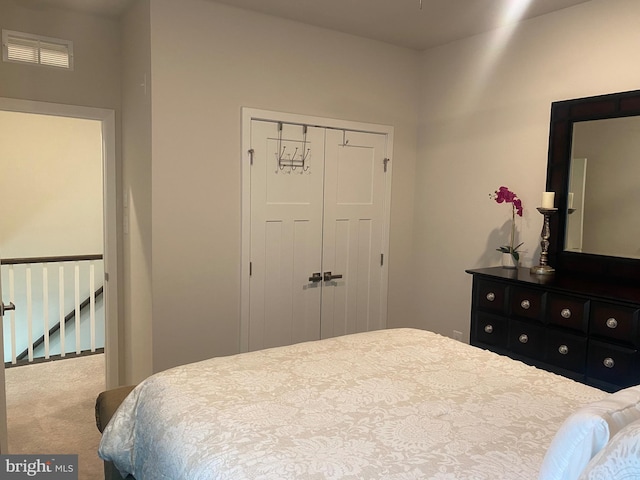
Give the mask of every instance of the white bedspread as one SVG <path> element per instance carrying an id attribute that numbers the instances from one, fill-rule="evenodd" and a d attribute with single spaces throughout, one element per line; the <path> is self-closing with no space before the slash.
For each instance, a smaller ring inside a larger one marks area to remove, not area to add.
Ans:
<path id="1" fill-rule="evenodd" d="M 100 457 L 113 461 L 122 473 L 132 473 L 138 480 L 227 479 L 360 479 L 373 480 L 536 479 L 546 449 L 565 418 L 580 406 L 607 396 L 605 392 L 424 330 L 397 329 L 365 333 L 203 361 L 156 374 L 139 385 L 126 399 L 105 430 L 100 448 Z"/>

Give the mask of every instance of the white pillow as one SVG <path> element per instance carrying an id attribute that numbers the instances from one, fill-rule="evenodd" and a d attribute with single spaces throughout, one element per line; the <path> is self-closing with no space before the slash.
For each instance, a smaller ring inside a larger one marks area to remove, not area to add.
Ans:
<path id="1" fill-rule="evenodd" d="M 558 430 L 547 451 L 543 461 L 538 480 L 576 480 L 591 460 L 607 443 L 614 435 L 628 425 L 640 419 L 640 385 L 615 392 L 606 398 L 583 407 L 569 417 Z"/>
<path id="2" fill-rule="evenodd" d="M 597 480 L 604 479 L 627 480 L 635 480 L 640 479 L 640 421 L 637 421 L 624 428 L 612 438 L 610 442 L 594 457 L 580 476 L 578 480 Z"/>

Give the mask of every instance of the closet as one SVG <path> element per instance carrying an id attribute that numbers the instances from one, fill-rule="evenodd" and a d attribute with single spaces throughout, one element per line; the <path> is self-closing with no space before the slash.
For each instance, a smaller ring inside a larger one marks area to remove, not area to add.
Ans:
<path id="1" fill-rule="evenodd" d="M 251 119 L 248 179 L 246 183 L 251 192 L 243 197 L 249 200 L 249 258 L 247 340 L 247 350 L 254 350 L 386 327 L 388 205 L 390 189 L 390 172 L 387 151 L 389 135 L 301 123 Z"/>

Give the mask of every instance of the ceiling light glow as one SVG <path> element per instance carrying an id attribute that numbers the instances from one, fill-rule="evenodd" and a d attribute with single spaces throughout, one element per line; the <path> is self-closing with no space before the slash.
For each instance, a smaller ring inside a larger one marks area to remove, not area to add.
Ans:
<path id="1" fill-rule="evenodd" d="M 481 93 L 497 63 L 505 50 L 516 29 L 532 0 L 505 0 L 504 5 L 504 9 L 500 17 L 500 27 L 490 33 L 491 37 L 484 53 L 479 61 L 476 74 L 474 76 L 475 80 L 475 84 L 470 95 L 475 98 Z"/>

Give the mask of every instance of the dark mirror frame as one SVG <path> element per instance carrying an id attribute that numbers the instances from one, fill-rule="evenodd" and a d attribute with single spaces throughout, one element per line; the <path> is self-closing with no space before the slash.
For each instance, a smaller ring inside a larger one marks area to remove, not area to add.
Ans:
<path id="1" fill-rule="evenodd" d="M 640 283 L 640 259 L 634 259 L 564 251 L 567 220 L 567 205 L 573 131 L 574 122 L 624 117 L 640 115 L 640 90 L 631 91 L 555 102 L 551 106 L 551 115 L 547 175 L 547 190 L 556 192 L 556 206 L 559 212 L 550 218 L 551 235 L 549 239 L 549 264 L 554 267 L 559 275 L 584 275 L 615 282 L 625 282 Z M 638 184 L 640 189 L 640 178 Z"/>

